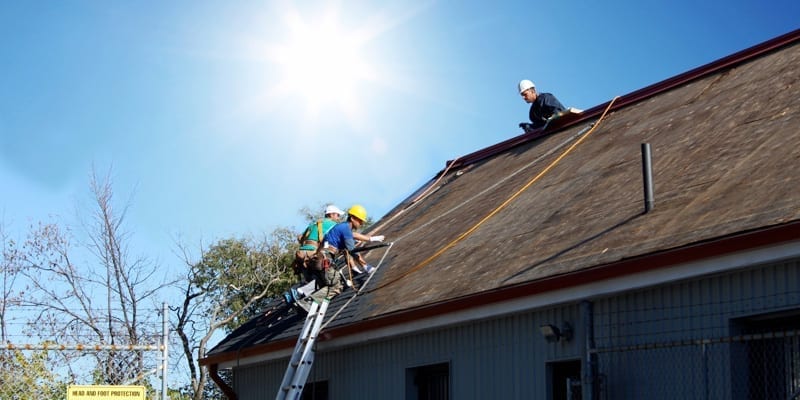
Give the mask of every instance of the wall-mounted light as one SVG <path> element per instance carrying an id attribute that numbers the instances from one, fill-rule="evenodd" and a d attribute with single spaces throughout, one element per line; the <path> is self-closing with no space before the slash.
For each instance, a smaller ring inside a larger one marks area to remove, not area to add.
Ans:
<path id="1" fill-rule="evenodd" d="M 563 322 L 560 329 L 552 324 L 546 324 L 540 326 L 540 331 L 544 338 L 549 342 L 557 342 L 561 340 L 567 341 L 571 340 L 573 336 L 573 332 L 571 324 L 567 322 Z"/>

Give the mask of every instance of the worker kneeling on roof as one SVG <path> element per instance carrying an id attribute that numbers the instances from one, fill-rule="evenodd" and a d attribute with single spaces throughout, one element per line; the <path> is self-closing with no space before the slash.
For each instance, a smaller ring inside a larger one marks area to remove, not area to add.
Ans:
<path id="1" fill-rule="evenodd" d="M 375 236 L 368 236 L 354 231 L 361 228 L 367 220 L 367 211 L 362 205 L 354 205 L 348 211 L 348 216 L 346 221 L 337 224 L 328 231 L 319 250 L 319 255 L 316 259 L 317 264 L 313 266 L 315 272 L 317 290 L 307 298 L 301 300 L 297 304 L 307 311 L 311 301 L 321 302 L 325 299 L 331 299 L 342 292 L 344 285 L 344 280 L 336 268 L 333 261 L 342 254 L 347 262 L 346 266 L 356 273 L 362 273 L 362 268 L 368 272 L 372 272 L 370 267 L 359 253 L 357 256 L 351 256 L 349 252 L 355 249 L 355 241 L 381 242 L 385 239 L 383 235 Z"/>
<path id="2" fill-rule="evenodd" d="M 303 234 L 298 237 L 301 246 L 295 255 L 295 260 L 293 266 L 295 274 L 300 278 L 301 282 L 309 282 L 315 279 L 313 266 L 317 263 L 318 258 L 320 242 L 324 241 L 326 235 L 340 220 L 340 218 L 346 213 L 332 204 L 326 207 L 324 211 L 324 218 L 316 221 L 309 224 Z"/>
<path id="3" fill-rule="evenodd" d="M 527 79 L 519 82 L 518 87 L 519 92 L 525 102 L 531 104 L 529 115 L 530 123 L 520 123 L 519 125 L 526 132 L 545 127 L 549 119 L 566 109 L 552 93 L 538 93 L 533 82 Z"/>

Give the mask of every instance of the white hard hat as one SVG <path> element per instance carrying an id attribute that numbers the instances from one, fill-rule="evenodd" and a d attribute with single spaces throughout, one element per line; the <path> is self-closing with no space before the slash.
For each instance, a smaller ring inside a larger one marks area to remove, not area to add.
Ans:
<path id="1" fill-rule="evenodd" d="M 525 79 L 527 80 L 521 80 L 518 85 L 519 92 L 520 94 L 526 90 L 530 89 L 531 88 L 535 88 L 535 86 L 533 82 L 529 80 Z"/>
<path id="2" fill-rule="evenodd" d="M 326 207 L 325 211 L 325 215 L 332 214 L 336 214 L 343 215 L 346 213 L 340 209 L 336 206 L 331 204 Z"/>

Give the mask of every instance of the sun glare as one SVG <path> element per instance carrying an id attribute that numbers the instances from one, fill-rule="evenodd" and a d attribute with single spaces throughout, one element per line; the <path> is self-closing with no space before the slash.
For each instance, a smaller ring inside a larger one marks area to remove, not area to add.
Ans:
<path id="1" fill-rule="evenodd" d="M 376 72 L 364 55 L 364 46 L 376 35 L 362 30 L 349 30 L 341 26 L 335 12 L 329 12 L 320 20 L 304 20 L 297 12 L 292 12 L 285 19 L 287 27 L 285 42 L 275 45 L 272 49 L 270 57 L 280 66 L 279 92 L 292 96 L 300 96 L 307 108 L 306 113 L 317 115 L 323 110 L 334 107 L 338 112 L 343 112 L 351 118 L 358 118 L 359 102 L 359 93 L 363 88 L 364 83 L 376 79 Z"/>

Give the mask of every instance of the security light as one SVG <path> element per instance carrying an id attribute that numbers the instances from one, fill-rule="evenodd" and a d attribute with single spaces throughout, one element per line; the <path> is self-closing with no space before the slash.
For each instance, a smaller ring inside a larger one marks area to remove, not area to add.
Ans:
<path id="1" fill-rule="evenodd" d="M 568 341 L 572 339 L 573 333 L 572 326 L 568 322 L 564 322 L 560 329 L 556 326 L 552 324 L 545 324 L 540 326 L 540 331 L 544 338 L 549 342 L 557 342 L 561 340 Z"/>

